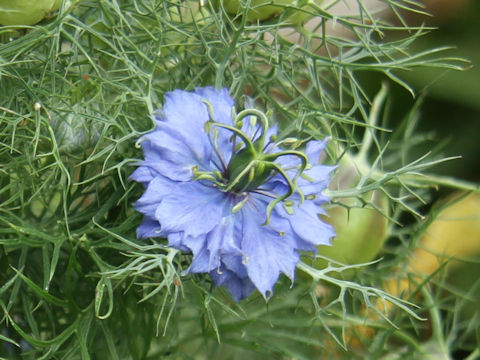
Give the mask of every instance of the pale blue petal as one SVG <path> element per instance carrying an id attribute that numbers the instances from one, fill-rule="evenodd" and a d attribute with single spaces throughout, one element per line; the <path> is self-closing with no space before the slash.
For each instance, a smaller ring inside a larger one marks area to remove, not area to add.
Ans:
<path id="1" fill-rule="evenodd" d="M 324 222 L 319 218 L 318 214 L 324 213 L 323 209 L 312 201 L 307 200 L 300 205 L 295 206 L 293 210 L 294 214 L 287 214 L 284 209 L 279 209 L 279 213 L 283 213 L 284 218 L 290 222 L 292 229 L 296 235 L 303 239 L 306 242 L 316 245 L 330 245 L 330 239 L 335 236 L 335 232 L 332 226 Z"/>
<path id="2" fill-rule="evenodd" d="M 317 165 L 321 159 L 326 145 L 329 139 L 328 137 L 320 141 L 316 140 L 312 140 L 310 141 L 306 144 L 305 153 L 309 161 L 312 165 Z"/>
<path id="3" fill-rule="evenodd" d="M 132 180 L 142 183 L 145 186 L 151 181 L 158 175 L 158 172 L 151 168 L 147 166 L 140 166 L 130 175 L 129 179 Z M 138 164 L 140 165 L 144 162 L 142 162 Z"/>
<path id="4" fill-rule="evenodd" d="M 328 186 L 330 179 L 330 174 L 335 168 L 334 166 L 320 165 L 314 165 L 311 169 L 304 171 L 304 174 L 314 181 L 311 181 L 303 177 L 300 177 L 297 182 L 299 188 L 305 196 L 310 195 L 318 195 L 322 193 Z"/>
<path id="5" fill-rule="evenodd" d="M 213 228 L 213 230 L 208 233 L 206 245 L 209 251 L 210 257 L 209 262 L 210 266 L 218 267 L 220 263 L 220 259 L 223 259 L 226 255 L 230 255 L 232 254 L 241 257 L 241 251 L 240 247 L 241 245 L 240 232 L 234 228 L 237 214 L 233 214 L 231 211 L 231 205 L 225 208 L 226 213 L 221 219 L 218 225 Z"/>
<path id="6" fill-rule="evenodd" d="M 222 123 L 228 125 L 233 125 L 232 114 L 232 110 L 234 106 L 234 101 L 226 88 L 218 89 L 211 87 L 205 87 L 201 88 L 196 88 L 195 93 L 202 99 L 208 101 L 212 105 L 213 113 L 213 121 Z"/>
<path id="7" fill-rule="evenodd" d="M 138 239 L 142 239 L 154 237 L 161 237 L 160 232 L 160 224 L 154 219 L 145 216 L 142 222 L 138 227 L 136 231 Z"/>
<path id="8" fill-rule="evenodd" d="M 179 250 L 187 252 L 191 252 L 191 249 L 184 245 L 183 241 L 184 237 L 182 232 L 179 232 L 175 233 L 169 233 L 168 236 L 168 245 Z"/>
<path id="9" fill-rule="evenodd" d="M 192 179 L 194 167 L 204 170 L 209 170 L 212 153 L 212 149 L 209 140 L 205 133 L 194 136 L 185 137 L 179 130 L 166 123 L 158 122 L 157 130 L 151 134 L 144 137 L 141 143 L 140 143 L 144 151 L 145 160 L 140 164 L 150 167 L 155 171 L 173 180 L 182 181 L 187 181 Z"/>
<path id="10" fill-rule="evenodd" d="M 200 182 L 193 181 L 191 182 L 179 182 L 172 186 L 170 194 L 164 196 L 155 213 L 155 217 L 162 225 L 162 230 L 168 233 L 182 231 L 185 237 L 191 236 L 196 237 L 208 233 L 220 222 L 224 209 L 226 195 L 215 188 L 202 185 Z"/>
<path id="11" fill-rule="evenodd" d="M 162 120 L 166 122 L 173 127 L 178 129 L 184 136 L 186 138 L 192 137 L 192 134 L 202 135 L 205 136 L 204 125 L 210 119 L 206 105 L 202 101 L 201 97 L 194 93 L 181 90 L 174 90 L 165 94 L 165 101 L 163 111 L 157 114 L 157 119 Z"/>
<path id="12" fill-rule="evenodd" d="M 241 278 L 244 278 L 248 276 L 247 270 L 245 265 L 244 262 L 244 255 L 240 253 L 241 254 L 227 254 L 222 256 L 222 264 L 229 270 L 233 272 L 238 276 Z"/>
<path id="13" fill-rule="evenodd" d="M 243 219 L 243 232 L 242 249 L 245 254 L 245 264 L 249 277 L 253 283 L 267 300 L 272 294 L 274 286 L 281 272 L 288 276 L 293 282 L 296 265 L 299 260 L 299 256 L 295 249 L 295 240 L 288 234 L 281 234 L 273 230 L 268 226 L 262 226 L 263 221 L 259 218 L 257 212 L 260 206 L 246 206 L 242 209 Z"/>
<path id="14" fill-rule="evenodd" d="M 171 193 L 172 189 L 178 184 L 158 174 L 148 185 L 143 195 L 135 202 L 134 207 L 135 209 L 150 218 L 154 219 L 156 218 L 155 214 L 160 203 L 165 196 Z"/>
<path id="15" fill-rule="evenodd" d="M 210 261 L 211 256 L 209 251 L 206 246 L 206 235 L 202 235 L 197 237 L 186 237 L 183 242 L 184 245 L 190 249 L 194 256 L 193 257 L 192 262 L 188 270 L 189 272 L 194 273 L 203 273 L 212 271 L 212 269 L 220 268 L 220 262 L 217 264 L 211 264 Z"/>
<path id="16" fill-rule="evenodd" d="M 247 277 L 242 278 L 236 274 L 226 268 L 222 268 L 217 271 L 211 271 L 210 275 L 216 287 L 217 286 L 224 286 L 228 291 L 231 295 L 233 299 L 237 302 L 248 297 L 252 293 L 255 288 L 251 280 Z"/>

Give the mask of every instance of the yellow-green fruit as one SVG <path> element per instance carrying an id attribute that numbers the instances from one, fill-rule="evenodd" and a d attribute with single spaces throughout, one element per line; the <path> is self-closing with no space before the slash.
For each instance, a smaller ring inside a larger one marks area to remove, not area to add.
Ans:
<path id="1" fill-rule="evenodd" d="M 251 0 L 249 9 L 247 12 L 247 21 L 251 22 L 259 20 L 261 21 L 280 16 L 284 11 L 287 19 L 293 23 L 297 24 L 313 16 L 311 15 L 314 11 L 309 1 L 297 0 Z M 244 7 L 247 2 L 246 0 L 223 0 L 223 6 L 228 13 L 232 15 L 242 15 L 244 11 Z M 314 3 L 320 4 L 323 0 L 315 0 Z"/>
<path id="2" fill-rule="evenodd" d="M 450 268 L 459 264 L 460 262 L 453 259 L 467 259 L 480 256 L 480 193 L 473 193 L 466 196 L 457 194 L 454 196 L 451 205 L 441 210 L 437 216 L 427 228 L 422 236 L 419 248 L 414 252 L 410 264 L 410 268 L 414 273 L 427 276 L 436 271 L 444 262 L 449 261 L 447 265 Z"/>
<path id="3" fill-rule="evenodd" d="M 384 285 L 384 289 L 394 295 L 398 295 L 416 290 L 419 284 L 437 271 L 444 265 L 442 272 L 449 271 L 451 285 L 465 288 L 478 281 L 478 271 L 473 269 L 479 269 L 480 249 L 480 193 L 473 193 L 468 195 L 456 193 L 448 201 L 449 205 L 442 209 L 424 231 L 416 248 L 412 255 L 408 265 L 410 275 L 403 278 L 396 276 L 390 280 Z M 470 273 L 473 277 L 468 279 Z"/>
<path id="4" fill-rule="evenodd" d="M 59 9 L 63 1 L 64 0 L 54 0 L 53 6 L 52 7 L 50 11 L 55 11 Z"/>
<path id="5" fill-rule="evenodd" d="M 37 23 L 43 19 L 49 12 L 56 10 L 60 7 L 62 0 L 0 0 L 0 25 L 32 25 Z"/>

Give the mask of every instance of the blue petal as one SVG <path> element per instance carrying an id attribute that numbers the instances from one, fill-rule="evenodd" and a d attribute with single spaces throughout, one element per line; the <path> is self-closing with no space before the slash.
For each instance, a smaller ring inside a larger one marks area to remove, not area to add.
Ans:
<path id="1" fill-rule="evenodd" d="M 155 215 L 158 207 L 163 198 L 167 195 L 171 193 L 172 189 L 177 183 L 176 183 L 159 175 L 151 181 L 148 185 L 146 190 L 142 196 L 135 202 L 134 207 L 136 210 L 149 217 L 155 219 Z"/>
<path id="2" fill-rule="evenodd" d="M 192 137 L 192 134 L 196 135 L 205 134 L 204 129 L 205 122 L 209 121 L 209 115 L 206 105 L 201 101 L 201 97 L 194 93 L 181 90 L 175 90 L 165 94 L 165 103 L 163 109 L 163 116 L 159 117 L 174 128 L 176 128 L 187 138 Z"/>
<path id="3" fill-rule="evenodd" d="M 145 216 L 142 222 L 138 227 L 136 231 L 138 239 L 143 239 L 151 237 L 160 237 L 160 224 L 154 219 Z"/>
<path id="4" fill-rule="evenodd" d="M 212 230 L 220 221 L 224 211 L 224 207 L 229 205 L 226 201 L 226 195 L 215 188 L 206 186 L 197 181 L 190 182 L 181 182 L 173 183 L 169 194 L 163 197 L 161 202 L 156 210 L 155 217 L 162 225 L 162 230 L 167 233 L 183 231 L 185 237 L 191 236 L 195 237 L 206 234 Z"/>
<path id="5" fill-rule="evenodd" d="M 192 251 L 194 256 L 189 272 L 208 272 L 220 268 L 222 261 L 229 257 L 237 257 L 241 263 L 242 253 L 240 247 L 239 231 L 235 227 L 235 214 L 231 214 L 231 206 L 227 205 L 224 209 L 224 215 L 219 222 L 207 235 L 203 235 L 196 237 L 184 237 L 181 243 Z M 246 276 L 246 271 L 244 270 L 237 274 Z"/>
<path id="6" fill-rule="evenodd" d="M 251 280 L 247 277 L 244 278 L 240 277 L 231 271 L 225 268 L 222 268 L 217 271 L 211 271 L 210 275 L 216 287 L 217 286 L 224 286 L 229 292 L 234 300 L 237 302 L 249 296 L 255 288 Z"/>
<path id="7" fill-rule="evenodd" d="M 151 168 L 147 166 L 140 166 L 130 175 L 129 179 L 132 180 L 142 183 L 145 187 L 150 181 L 152 181 L 154 177 L 158 175 L 158 172 Z"/>
<path id="8" fill-rule="evenodd" d="M 303 201 L 303 204 L 295 206 L 293 214 L 288 214 L 284 209 L 278 208 L 278 212 L 282 214 L 283 212 L 283 217 L 289 221 L 295 234 L 305 241 L 315 245 L 330 245 L 330 239 L 335 236 L 335 232 L 332 226 L 322 221 L 318 216 L 318 215 L 326 212 L 312 201 Z"/>
<path id="9" fill-rule="evenodd" d="M 328 187 L 330 179 L 330 174 L 335 168 L 334 166 L 320 165 L 315 165 L 310 169 L 304 171 L 304 174 L 314 181 L 311 181 L 303 177 L 300 177 L 297 182 L 299 188 L 305 196 L 310 195 L 320 195 Z M 324 199 L 329 200 L 325 196 Z"/>
<path id="10" fill-rule="evenodd" d="M 295 249 L 296 244 L 294 238 L 289 234 L 281 234 L 275 231 L 270 226 L 262 226 L 263 220 L 258 215 L 258 211 L 265 213 L 266 209 L 261 209 L 261 204 L 257 201 L 255 204 L 251 203 L 242 209 L 243 219 L 243 232 L 242 249 L 246 255 L 245 264 L 249 277 L 256 287 L 263 295 L 267 299 L 272 295 L 273 287 L 281 272 L 293 280 L 295 272 L 295 267 L 299 260 L 299 256 Z"/>
<path id="11" fill-rule="evenodd" d="M 309 141 L 306 146 L 305 153 L 311 164 L 314 165 L 318 164 L 323 154 L 326 144 L 330 138 L 328 137 L 321 141 L 313 140 Z"/>
<path id="12" fill-rule="evenodd" d="M 213 113 L 213 117 L 211 120 L 231 126 L 233 125 L 232 112 L 234 104 L 234 101 L 229 94 L 227 89 L 224 88 L 219 90 L 212 87 L 206 87 L 204 88 L 197 88 L 195 91 L 202 99 L 208 101 L 212 107 Z M 215 153 L 215 161 L 219 166 L 222 162 L 226 166 L 230 160 L 233 153 L 233 146 L 232 137 L 234 134 L 229 130 L 219 127 L 213 126 L 210 131 L 211 144 L 218 149 L 218 153 Z M 217 158 L 220 154 L 221 159 Z"/>
<path id="13" fill-rule="evenodd" d="M 226 89 L 217 90 L 213 88 L 197 89 L 195 93 L 178 90 L 165 94 L 165 105 L 163 111 L 156 114 L 157 124 L 155 131 L 143 137 L 141 144 L 144 150 L 145 158 L 144 164 L 152 168 L 173 180 L 186 181 L 190 180 L 192 176 L 192 169 L 195 165 L 201 170 L 224 170 L 222 164 L 227 164 L 231 156 L 232 150 L 231 138 L 232 133 L 226 129 L 215 128 L 218 134 L 216 142 L 219 151 L 213 153 L 213 136 L 205 133 L 205 124 L 210 118 L 207 106 L 202 100 L 206 100 L 212 104 L 215 121 L 232 125 L 231 113 L 233 105 L 233 100 Z M 220 153 L 223 159 L 217 158 Z"/>
<path id="14" fill-rule="evenodd" d="M 233 272 L 238 276 L 241 278 L 244 278 L 248 276 L 247 270 L 243 260 L 244 260 L 244 256 L 243 253 L 239 253 L 241 254 L 227 254 L 222 256 L 222 264 L 229 270 Z"/>
<path id="15" fill-rule="evenodd" d="M 207 135 L 203 132 L 201 134 L 189 133 L 187 137 L 177 129 L 166 123 L 158 122 L 157 130 L 148 135 L 144 136 L 141 145 L 144 150 L 145 161 L 142 164 L 151 168 L 172 180 L 183 181 L 191 180 L 193 173 L 192 168 L 197 167 L 203 170 L 209 170 L 212 153 L 212 149 Z"/>
<path id="16" fill-rule="evenodd" d="M 168 234 L 168 245 L 172 247 L 180 250 L 185 252 L 189 252 L 192 250 L 183 244 L 183 234 L 182 232 L 178 232 L 176 233 L 172 233 Z"/>
<path id="17" fill-rule="evenodd" d="M 206 235 L 202 235 L 197 237 L 185 237 L 183 241 L 184 246 L 188 247 L 194 255 L 190 266 L 188 271 L 192 273 L 202 273 L 209 272 L 213 269 L 216 269 L 220 267 L 220 263 L 216 264 L 210 264 L 210 253 L 206 246 Z"/>
<path id="18" fill-rule="evenodd" d="M 228 125 L 233 125 L 232 114 L 232 110 L 234 105 L 234 101 L 226 88 L 218 89 L 213 88 L 215 87 L 205 87 L 201 88 L 195 88 L 195 94 L 199 95 L 199 97 L 207 101 L 212 105 L 213 113 L 213 121 L 222 123 Z"/>
<path id="19" fill-rule="evenodd" d="M 220 259 L 223 259 L 226 254 L 234 254 L 241 258 L 240 242 L 238 229 L 235 229 L 235 220 L 236 214 L 231 214 L 231 206 L 224 209 L 230 213 L 226 216 L 222 217 L 218 225 L 211 231 L 209 233 L 207 237 L 207 245 L 210 255 L 209 263 L 217 267 L 220 265 Z"/>

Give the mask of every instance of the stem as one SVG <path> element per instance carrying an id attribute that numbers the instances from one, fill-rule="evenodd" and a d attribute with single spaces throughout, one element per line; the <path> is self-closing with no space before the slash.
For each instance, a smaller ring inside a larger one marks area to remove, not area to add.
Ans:
<path id="1" fill-rule="evenodd" d="M 360 160 L 365 162 L 367 158 L 367 154 L 373 140 L 373 129 L 376 125 L 379 117 L 379 113 L 384 102 L 388 91 L 387 85 L 383 82 L 381 89 L 375 97 L 372 106 L 368 121 L 369 126 L 365 128 L 365 131 L 363 139 L 361 148 L 357 156 Z"/>

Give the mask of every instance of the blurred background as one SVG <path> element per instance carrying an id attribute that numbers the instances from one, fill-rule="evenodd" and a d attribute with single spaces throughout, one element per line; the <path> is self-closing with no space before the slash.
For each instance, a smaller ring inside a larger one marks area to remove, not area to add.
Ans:
<path id="1" fill-rule="evenodd" d="M 453 46 L 447 53 L 453 57 L 461 57 L 470 61 L 470 65 L 466 64 L 466 70 L 462 72 L 430 69 L 421 69 L 400 74 L 415 90 L 417 94 L 426 96 L 420 109 L 421 114 L 418 129 L 428 134 L 431 145 L 440 147 L 445 156 L 462 156 L 462 159 L 445 163 L 437 168 L 437 173 L 475 182 L 480 182 L 480 140 L 480 33 L 479 25 L 480 15 L 480 1 L 472 0 L 424 0 L 426 10 L 431 13 L 432 17 L 419 16 L 412 18 L 409 12 L 409 23 L 423 24 L 437 28 L 416 42 L 414 46 L 417 50 L 436 47 Z M 415 101 L 407 91 L 399 87 L 393 87 L 392 91 L 394 111 L 403 114 L 411 108 Z"/>
<path id="2" fill-rule="evenodd" d="M 480 13 L 480 0 L 424 0 L 426 9 L 433 17 L 417 16 L 407 18 L 409 24 L 432 26 L 436 28 L 413 44 L 416 50 L 436 47 L 453 46 L 448 52 L 449 56 L 464 58 L 470 62 L 462 72 L 430 69 L 422 69 L 402 73 L 402 78 L 416 90 L 417 98 L 421 97 L 420 115 L 417 127 L 419 133 L 424 133 L 428 140 L 418 147 L 418 156 L 433 149 L 446 156 L 461 156 L 461 159 L 443 163 L 435 168 L 435 173 L 458 178 L 480 184 L 480 31 L 479 27 Z M 444 324 L 448 324 L 453 316 L 462 319 L 456 324 L 470 324 L 465 326 L 452 326 L 448 338 L 452 341 L 460 343 L 473 335 L 468 329 L 472 326 L 478 328 L 480 321 L 480 292 L 478 278 L 480 267 L 477 248 L 475 253 L 466 254 L 471 259 L 449 271 L 446 282 L 437 285 L 437 290 L 440 296 Z M 414 106 L 416 100 L 404 88 L 392 85 L 390 94 L 391 98 L 391 113 L 398 114 L 399 120 Z M 465 222 L 463 228 L 459 221 L 454 235 L 444 235 L 465 247 L 469 237 L 473 244 L 480 242 L 478 222 Z M 478 359 L 478 351 L 470 353 L 466 345 L 451 354 L 453 359 Z M 473 210 L 462 208 L 462 204 L 449 215 L 454 219 L 467 220 L 462 217 Z M 441 187 L 434 195 L 434 199 L 442 201 L 453 191 Z M 432 353 L 438 345 L 433 342 Z M 440 236 L 433 240 L 441 243 Z M 468 299 L 461 305 L 461 298 Z M 376 91 L 373 85 L 372 94 Z M 448 332 L 446 325 L 444 332 Z"/>

